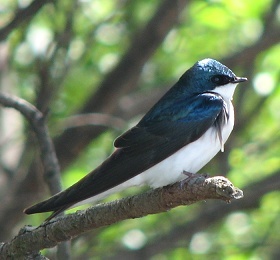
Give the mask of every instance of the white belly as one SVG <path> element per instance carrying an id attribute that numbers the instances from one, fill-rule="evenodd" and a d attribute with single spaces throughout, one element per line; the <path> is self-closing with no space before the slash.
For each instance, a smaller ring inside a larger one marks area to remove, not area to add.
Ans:
<path id="1" fill-rule="evenodd" d="M 221 148 L 221 144 L 216 131 L 214 128 L 211 128 L 200 138 L 196 141 L 182 148 L 174 154 L 156 165 L 137 176 L 132 179 L 128 181 L 135 185 L 140 185 L 141 183 L 145 183 L 154 188 L 165 186 L 176 182 L 184 179 L 187 177 L 183 174 L 183 170 L 191 173 L 195 173 L 198 171 L 204 166 L 218 153 Z M 227 140 L 232 130 L 233 126 L 228 125 L 223 131 L 223 143 Z"/>
<path id="2" fill-rule="evenodd" d="M 205 165 L 221 150 L 223 145 L 227 140 L 233 128 L 234 122 L 234 113 L 232 105 L 230 103 L 229 110 L 229 119 L 224 127 L 222 131 L 222 145 L 218 137 L 217 132 L 214 127 L 210 128 L 202 137 L 177 151 L 176 153 L 140 174 L 125 182 L 109 190 L 75 205 L 76 206 L 82 204 L 99 200 L 111 194 L 115 193 L 132 186 L 148 185 L 153 188 L 162 187 L 182 180 L 187 177 L 183 174 L 183 170 L 191 173 L 195 173 L 198 171 Z"/>

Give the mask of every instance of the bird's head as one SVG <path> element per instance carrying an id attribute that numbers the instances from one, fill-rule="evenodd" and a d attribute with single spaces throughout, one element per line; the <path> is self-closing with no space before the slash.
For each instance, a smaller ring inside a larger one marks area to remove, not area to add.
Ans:
<path id="1" fill-rule="evenodd" d="M 228 99 L 232 99 L 233 93 L 238 83 L 243 82 L 247 80 L 247 78 L 238 77 L 227 67 L 216 60 L 207 58 L 197 62 L 188 70 L 183 74 L 179 81 L 182 88 L 184 88 L 184 92 L 186 91 L 192 94 L 194 93 L 213 92 L 220 94 L 223 98 Z"/>

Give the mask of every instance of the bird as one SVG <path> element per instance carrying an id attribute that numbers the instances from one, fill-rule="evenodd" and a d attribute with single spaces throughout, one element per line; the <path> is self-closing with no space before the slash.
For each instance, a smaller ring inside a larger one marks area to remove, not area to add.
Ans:
<path id="1" fill-rule="evenodd" d="M 158 188 L 186 180 L 186 173 L 195 174 L 205 165 L 220 151 L 224 152 L 224 145 L 233 129 L 234 123 L 234 110 L 232 102 L 233 95 L 238 83 L 247 81 L 246 77 L 238 77 L 226 66 L 214 59 L 207 58 L 197 62 L 182 75 L 179 79 L 163 96 L 142 118 L 136 125 L 118 137 L 114 142 L 115 150 L 104 162 L 76 183 L 46 200 L 25 209 L 23 213 L 32 214 L 46 212 L 53 212 L 45 221 L 48 221 L 67 209 L 86 203 L 98 201 L 112 194 L 132 186 L 148 185 L 152 188 Z"/>

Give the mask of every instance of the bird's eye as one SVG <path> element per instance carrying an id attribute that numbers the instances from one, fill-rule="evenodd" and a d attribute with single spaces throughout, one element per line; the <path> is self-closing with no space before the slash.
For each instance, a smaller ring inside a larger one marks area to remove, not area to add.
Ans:
<path id="1" fill-rule="evenodd" d="M 219 85 L 223 85 L 228 84 L 231 80 L 231 78 L 227 76 L 223 75 L 216 75 L 212 77 L 211 76 L 211 80 L 214 84 Z"/>

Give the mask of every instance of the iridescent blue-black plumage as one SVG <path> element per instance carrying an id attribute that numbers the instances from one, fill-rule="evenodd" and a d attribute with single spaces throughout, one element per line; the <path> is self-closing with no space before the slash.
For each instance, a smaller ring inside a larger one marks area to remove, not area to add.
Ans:
<path id="1" fill-rule="evenodd" d="M 191 68 L 185 72 L 179 80 L 150 110 L 140 121 L 137 125 L 126 132 L 115 140 L 114 146 L 118 149 L 98 167 L 78 182 L 64 191 L 54 196 L 47 200 L 26 209 L 24 213 L 31 214 L 41 212 L 55 211 L 49 219 L 53 217 L 62 211 L 81 201 L 97 195 L 114 187 L 132 178 L 159 163 L 183 147 L 193 142 L 202 136 L 210 127 L 216 127 L 219 132 L 228 117 L 225 101 L 219 94 L 212 92 L 216 87 L 225 85 L 229 83 L 233 84 L 244 81 L 244 78 L 237 78 L 234 73 L 225 66 L 214 60 L 208 58 L 197 63 Z"/>

